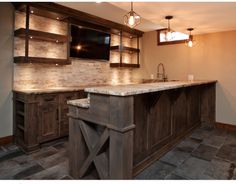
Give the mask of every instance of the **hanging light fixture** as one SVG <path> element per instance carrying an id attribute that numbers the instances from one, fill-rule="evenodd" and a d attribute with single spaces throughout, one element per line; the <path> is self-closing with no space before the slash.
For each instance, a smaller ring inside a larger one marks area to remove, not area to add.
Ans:
<path id="1" fill-rule="evenodd" d="M 124 24 L 132 28 L 136 27 L 137 25 L 141 23 L 141 18 L 137 13 L 133 11 L 133 2 L 131 2 L 131 11 L 127 13 L 124 17 Z"/>
<path id="2" fill-rule="evenodd" d="M 186 43 L 188 47 L 194 47 L 192 46 L 196 43 L 195 42 L 193 38 L 193 35 L 190 33 L 195 29 L 193 28 L 187 28 L 187 31 L 189 31 L 189 38 Z"/>
<path id="3" fill-rule="evenodd" d="M 171 41 L 174 37 L 173 32 L 170 27 L 170 20 L 173 19 L 173 16 L 169 16 L 171 15 L 165 17 L 165 18 L 168 22 L 168 26 L 165 32 L 165 40 L 167 41 Z"/>

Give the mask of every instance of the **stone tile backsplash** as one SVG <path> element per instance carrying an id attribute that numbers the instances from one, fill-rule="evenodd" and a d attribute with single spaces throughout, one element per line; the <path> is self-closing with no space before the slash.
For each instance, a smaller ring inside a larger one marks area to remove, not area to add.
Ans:
<path id="1" fill-rule="evenodd" d="M 14 88 L 21 89 L 29 89 L 63 87 L 70 87 L 83 85 L 106 84 L 111 84 L 130 83 L 142 78 L 142 69 L 114 68 L 110 68 L 109 63 L 119 61 L 119 52 L 111 52 L 110 57 L 110 62 L 106 61 L 101 61 L 78 59 L 71 58 L 72 64 L 64 66 L 58 66 L 50 64 L 14 64 Z M 59 58 L 66 58 L 67 51 L 66 48 L 66 44 L 59 44 L 50 42 L 42 41 L 30 40 L 29 49 L 29 56 Z M 30 24 L 30 28 L 32 29 L 61 34 L 67 34 L 67 28 L 66 24 L 60 21 L 50 19 L 33 15 L 31 15 Z M 15 38 L 15 56 L 24 56 L 24 40 L 19 38 Z M 15 29 L 25 27 L 24 14 L 20 13 L 16 13 L 16 18 Z M 134 55 L 124 53 L 123 56 L 124 62 L 128 63 L 132 63 Z M 115 45 L 119 43 L 119 37 L 113 35 L 111 39 L 111 45 Z M 126 37 L 123 41 L 125 46 L 131 46 L 133 43 Z"/>

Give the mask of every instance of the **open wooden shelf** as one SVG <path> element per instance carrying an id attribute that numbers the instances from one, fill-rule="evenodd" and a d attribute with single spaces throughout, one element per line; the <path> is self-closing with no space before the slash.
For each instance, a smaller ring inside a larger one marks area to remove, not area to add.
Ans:
<path id="1" fill-rule="evenodd" d="M 130 47 L 126 47 L 126 46 L 121 47 L 118 45 L 116 46 L 111 46 L 110 49 L 112 51 L 120 52 L 121 50 L 121 52 L 132 53 L 139 53 L 140 51 L 140 49 Z"/>
<path id="2" fill-rule="evenodd" d="M 31 5 L 30 6 L 30 12 L 32 12 L 31 14 L 39 16 L 48 18 L 61 21 L 67 21 L 67 19 L 69 16 L 62 13 L 58 13 L 53 11 L 47 10 L 47 8 L 37 8 L 37 4 L 36 2 L 34 7 L 34 3 L 18 3 L 14 3 L 15 9 L 22 12 L 26 12 L 26 8 L 27 4 Z"/>
<path id="3" fill-rule="evenodd" d="M 29 38 L 31 39 L 35 39 L 39 40 L 55 42 L 59 43 L 63 43 L 67 42 L 67 37 L 66 35 L 62 35 L 51 33 L 35 30 L 33 30 L 29 29 Z M 21 28 L 16 30 L 15 29 L 14 36 L 18 37 L 25 38 L 27 30 L 25 28 Z"/>
<path id="4" fill-rule="evenodd" d="M 68 65 L 72 63 L 69 60 L 65 59 L 50 58 L 34 57 L 28 57 L 28 58 L 24 56 L 17 56 L 19 57 L 14 57 L 14 63 L 37 63 L 52 64 L 64 65 Z"/>
<path id="5" fill-rule="evenodd" d="M 140 64 L 136 64 L 124 63 L 110 63 L 110 67 L 126 67 L 135 68 L 139 68 L 140 66 Z"/>

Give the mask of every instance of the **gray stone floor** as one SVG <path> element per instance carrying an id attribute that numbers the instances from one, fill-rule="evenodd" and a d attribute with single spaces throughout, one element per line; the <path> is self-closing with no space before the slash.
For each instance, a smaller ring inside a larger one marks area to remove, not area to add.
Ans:
<path id="1" fill-rule="evenodd" d="M 187 137 L 174 148 L 157 161 L 151 165 L 136 177 L 135 179 L 170 179 L 174 180 L 189 179 L 236 179 L 236 133 L 202 127 L 195 130 L 191 135 Z M 28 155 L 24 154 L 16 145 L 9 145 L 0 147 L 0 179 L 72 179 L 68 173 L 68 158 L 67 149 L 68 143 L 67 139 L 62 139 L 43 145 L 41 151 Z"/>

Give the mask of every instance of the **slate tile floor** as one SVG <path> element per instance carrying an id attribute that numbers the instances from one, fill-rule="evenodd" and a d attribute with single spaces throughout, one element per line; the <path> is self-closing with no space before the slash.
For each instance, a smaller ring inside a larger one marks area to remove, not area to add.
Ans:
<path id="1" fill-rule="evenodd" d="M 173 179 L 177 180 L 186 179 L 236 179 L 236 132 L 226 132 L 226 131 L 202 127 L 195 130 L 191 135 L 187 137 L 170 151 L 138 175 L 135 179 Z M 24 154 L 16 145 L 9 145 L 0 147 L 0 179 L 65 179 L 63 180 L 73 179 L 69 176 L 68 169 L 68 155 L 67 151 L 68 141 L 67 138 L 48 143 L 43 145 L 41 151 L 28 155 Z"/>

